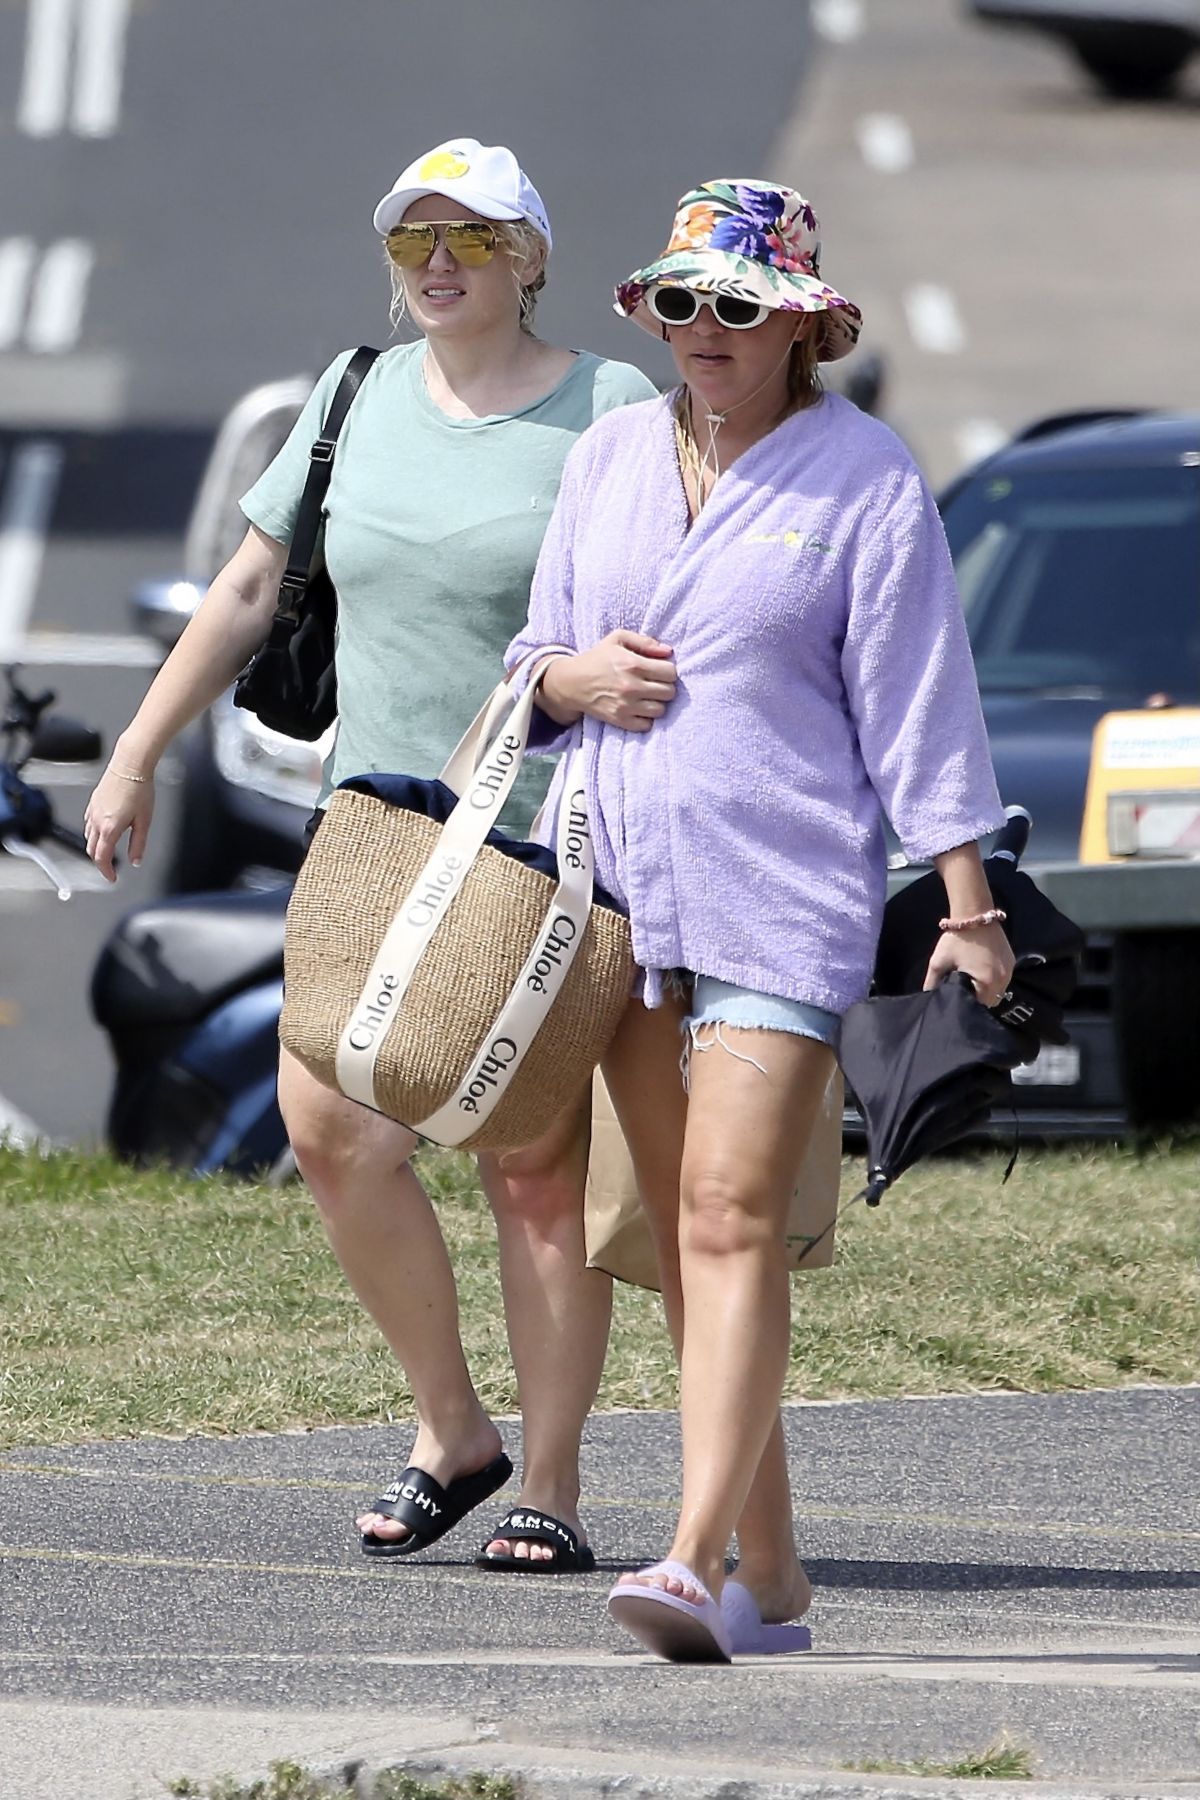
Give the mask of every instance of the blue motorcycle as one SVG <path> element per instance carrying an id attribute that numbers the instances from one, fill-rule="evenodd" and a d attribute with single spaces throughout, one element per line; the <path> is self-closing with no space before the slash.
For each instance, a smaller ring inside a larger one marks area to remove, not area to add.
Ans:
<path id="1" fill-rule="evenodd" d="M 199 1175 L 219 1170 L 280 1180 L 295 1170 L 276 1098 L 279 1016 L 282 1004 L 284 919 L 291 884 L 262 891 L 178 896 L 137 907 L 118 925 L 101 950 L 92 976 L 92 1015 L 109 1036 L 117 1071 L 106 1130 L 115 1154 L 132 1162 L 164 1164 Z"/>
<path id="2" fill-rule="evenodd" d="M 48 711 L 57 697 L 50 689 L 33 696 L 21 687 L 16 667 L 3 670 L 7 690 L 0 727 L 0 850 L 35 864 L 53 885 L 61 901 L 71 898 L 71 881 L 58 862 L 47 853 L 46 844 L 54 844 L 86 856 L 86 843 L 79 833 L 57 823 L 47 794 L 24 778 L 23 771 L 32 759 L 60 763 L 94 761 L 101 753 L 101 738 L 93 728 Z"/>
<path id="3" fill-rule="evenodd" d="M 103 945 L 93 972 L 91 1002 L 95 1020 L 108 1034 L 117 1068 L 107 1124 L 107 1139 L 116 1155 L 139 1164 L 159 1163 L 198 1175 L 218 1170 L 282 1179 L 295 1170 L 276 1099 L 277 1031 L 282 998 L 284 918 L 291 884 L 264 891 L 189 895 L 139 905 L 126 916 Z M 73 892 L 68 874 L 48 852 L 56 845 L 86 857 L 85 838 L 55 819 L 50 797 L 22 774 L 30 761 L 89 762 L 101 756 L 101 737 L 91 728 L 50 712 L 54 693 L 29 694 L 11 668 L 5 672 L 8 693 L 0 723 L 0 849 L 40 867 L 63 901 Z"/>

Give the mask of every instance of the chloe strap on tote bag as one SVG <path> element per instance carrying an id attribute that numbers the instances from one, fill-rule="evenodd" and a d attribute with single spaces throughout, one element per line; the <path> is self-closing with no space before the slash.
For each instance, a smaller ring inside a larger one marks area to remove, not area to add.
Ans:
<path id="1" fill-rule="evenodd" d="M 571 752 L 554 850 L 508 837 L 493 826 L 522 766 L 542 664 L 518 700 L 508 682 L 495 689 L 436 781 L 380 774 L 355 778 L 335 790 L 294 889 L 287 916 L 281 1043 L 322 1083 L 445 1146 L 498 1149 L 520 1148 L 538 1138 L 585 1089 L 625 1010 L 635 973 L 627 918 L 596 882 L 580 753 Z"/>

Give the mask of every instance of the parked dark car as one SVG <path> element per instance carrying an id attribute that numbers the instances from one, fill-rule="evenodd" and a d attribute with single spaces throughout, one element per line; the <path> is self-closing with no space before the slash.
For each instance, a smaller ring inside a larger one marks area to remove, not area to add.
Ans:
<path id="1" fill-rule="evenodd" d="M 1079 893 L 1110 929 L 1089 929 L 1082 983 L 1068 1019 L 1072 1045 L 1051 1048 L 1017 1076 L 1021 1109 L 1033 1122 L 1057 1131 L 1179 1122 L 1200 1110 L 1200 1071 L 1185 1052 L 1200 1014 L 1200 858 L 1079 870 L 1079 846 L 1094 727 L 1108 712 L 1200 704 L 1200 414 L 1079 414 L 1043 420 L 955 481 L 940 501 L 961 591 L 1002 797 L 1028 806 L 1036 822 L 1024 865 L 1067 911 Z M 1094 904 L 1096 885 L 1116 897 Z"/>
<path id="2" fill-rule="evenodd" d="M 1192 55 L 1200 48 L 1200 0 L 967 0 L 968 12 L 983 22 L 1034 29 L 1064 44 L 1105 93 L 1119 99 L 1152 98 L 1168 93 Z"/>

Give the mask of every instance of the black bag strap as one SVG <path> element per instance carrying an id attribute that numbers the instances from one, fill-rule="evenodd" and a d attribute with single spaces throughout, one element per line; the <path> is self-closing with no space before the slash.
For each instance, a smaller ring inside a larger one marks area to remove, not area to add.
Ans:
<path id="1" fill-rule="evenodd" d="M 311 447 L 308 471 L 290 544 L 286 566 L 280 583 L 276 617 L 294 625 L 298 623 L 322 526 L 322 508 L 331 478 L 337 440 L 350 407 L 379 352 L 364 345 L 354 352 L 344 371 L 330 403 L 321 432 Z"/>

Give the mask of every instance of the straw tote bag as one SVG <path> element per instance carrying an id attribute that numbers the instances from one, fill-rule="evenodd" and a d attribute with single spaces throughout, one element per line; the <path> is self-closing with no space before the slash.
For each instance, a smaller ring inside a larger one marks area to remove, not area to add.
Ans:
<path id="1" fill-rule="evenodd" d="M 580 752 L 571 753 L 554 851 L 506 837 L 492 826 L 522 766 L 542 664 L 518 700 L 507 682 L 496 688 L 435 782 L 386 776 L 359 777 L 335 790 L 297 881 L 287 914 L 281 1043 L 323 1084 L 445 1146 L 510 1150 L 534 1142 L 583 1090 L 615 1031 L 630 996 L 634 971 L 628 920 L 596 883 Z"/>

